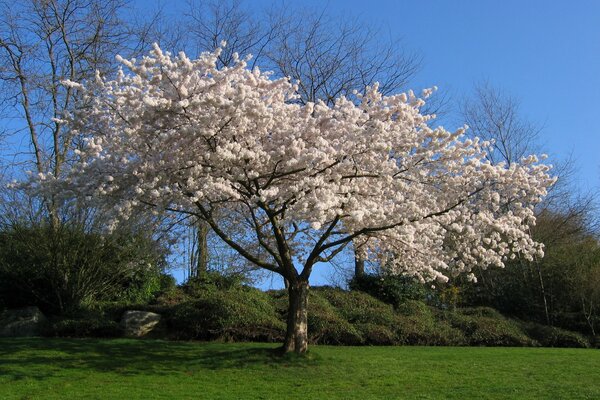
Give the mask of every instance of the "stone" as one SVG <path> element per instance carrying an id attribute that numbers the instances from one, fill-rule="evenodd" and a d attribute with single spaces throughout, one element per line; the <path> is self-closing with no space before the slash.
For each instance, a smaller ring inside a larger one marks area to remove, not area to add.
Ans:
<path id="1" fill-rule="evenodd" d="M 134 310 L 129 310 L 124 313 L 121 320 L 121 326 L 123 329 L 126 336 L 133 337 L 141 337 L 146 335 L 152 331 L 157 326 L 160 321 L 161 317 L 159 314 L 151 312 Z"/>
<path id="2" fill-rule="evenodd" d="M 23 308 L 5 310 L 0 316 L 0 337 L 17 337 L 40 336 L 42 328 L 47 321 L 46 318 L 36 305 Z"/>

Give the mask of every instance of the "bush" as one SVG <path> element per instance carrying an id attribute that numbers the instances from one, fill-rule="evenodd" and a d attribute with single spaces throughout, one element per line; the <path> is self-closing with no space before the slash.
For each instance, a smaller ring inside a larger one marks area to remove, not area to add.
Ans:
<path id="1" fill-rule="evenodd" d="M 393 327 L 398 323 L 398 318 L 392 306 L 381 301 L 365 293 L 357 291 L 346 291 L 339 289 L 323 288 L 313 290 L 331 303 L 335 308 L 346 320 L 352 324 L 361 323 L 368 323 Z"/>
<path id="2" fill-rule="evenodd" d="M 45 333 L 45 336 L 56 337 L 71 337 L 76 338 L 87 337 L 110 338 L 118 337 L 122 335 L 122 330 L 118 323 L 114 321 L 103 319 L 62 319 L 50 324 Z"/>
<path id="3" fill-rule="evenodd" d="M 328 300 L 318 291 L 311 291 L 309 297 L 308 325 L 309 337 L 310 342 L 317 344 L 352 345 L 362 344 L 363 338 L 357 329 L 348 320 L 341 316 Z M 285 299 L 287 302 L 287 295 Z"/>
<path id="4" fill-rule="evenodd" d="M 182 287 L 185 292 L 192 296 L 199 291 L 211 290 L 215 289 L 222 290 L 227 290 L 242 287 L 245 282 L 246 284 L 246 277 L 242 274 L 225 274 L 215 271 L 208 271 L 194 277 L 190 277 L 186 283 Z"/>
<path id="5" fill-rule="evenodd" d="M 282 340 L 285 329 L 285 323 L 279 319 L 275 308 L 268 295 L 255 288 L 236 288 L 236 289 L 217 291 L 199 291 L 194 298 L 194 300 L 174 306 L 171 311 L 166 317 L 173 336 L 178 339 L 190 339 L 240 341 L 266 341 L 270 342 Z"/>
<path id="6" fill-rule="evenodd" d="M 427 291 L 425 286 L 412 278 L 404 276 L 384 275 L 364 275 L 353 278 L 349 283 L 349 288 L 353 291 L 361 291 L 395 307 L 409 300 L 425 300 L 427 296 Z"/>
<path id="7" fill-rule="evenodd" d="M 530 346 L 535 343 L 527 336 L 516 322 L 504 318 L 492 309 L 486 308 L 478 308 L 476 309 L 457 310 L 456 312 L 446 312 L 445 316 L 453 327 L 462 331 L 467 341 L 467 345 L 480 346 Z"/>
<path id="8" fill-rule="evenodd" d="M 47 226 L 12 226 L 0 231 L 0 298 L 6 307 L 14 308 L 35 305 L 48 314 L 62 315 L 97 301 L 111 300 L 148 301 L 159 288 L 159 273 L 163 266 L 163 258 L 158 246 L 149 238 L 141 234 L 114 233 L 110 235 L 88 233 L 79 227 L 65 226 L 54 228 Z"/>
<path id="9" fill-rule="evenodd" d="M 397 333 L 393 330 L 386 326 L 369 323 L 362 324 L 356 324 L 356 329 L 361 335 L 363 339 L 364 344 L 373 345 L 394 345 L 398 344 L 398 337 Z"/>
<path id="10" fill-rule="evenodd" d="M 398 312 L 401 316 L 401 323 L 398 330 L 399 337 L 402 344 L 411 345 L 438 345 L 445 346 L 466 344 L 466 339 L 461 331 L 453 327 L 444 319 L 437 318 L 433 309 L 422 301 L 411 300 L 399 305 Z"/>
<path id="11" fill-rule="evenodd" d="M 458 309 L 459 313 L 463 315 L 478 317 L 484 317 L 496 319 L 504 319 L 504 317 L 501 313 L 494 309 L 490 307 L 466 307 Z"/>
<path id="12" fill-rule="evenodd" d="M 532 339 L 537 341 L 541 345 L 545 347 L 557 347 L 580 348 L 590 348 L 590 343 L 585 337 L 578 333 L 558 328 L 536 323 L 526 322 L 521 324 L 523 329 Z"/>

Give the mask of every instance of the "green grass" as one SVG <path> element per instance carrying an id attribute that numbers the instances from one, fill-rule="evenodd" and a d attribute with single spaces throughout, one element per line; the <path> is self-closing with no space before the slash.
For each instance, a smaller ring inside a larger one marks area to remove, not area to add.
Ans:
<path id="1" fill-rule="evenodd" d="M 600 352 L 596 350 L 532 348 L 434 347 L 350 347 L 312 346 L 308 358 L 277 357 L 274 344 L 236 344 L 132 340 L 52 339 L 0 339 L 0 399 L 334 399 L 600 399 Z"/>

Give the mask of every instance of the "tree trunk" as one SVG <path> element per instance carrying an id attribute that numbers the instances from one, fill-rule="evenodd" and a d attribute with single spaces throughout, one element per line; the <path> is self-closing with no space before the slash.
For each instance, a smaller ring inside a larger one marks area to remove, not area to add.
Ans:
<path id="1" fill-rule="evenodd" d="M 355 264 L 354 273 L 354 278 L 360 278 L 364 276 L 365 274 L 365 260 L 364 256 L 361 251 L 360 252 L 359 246 L 356 241 L 353 241 L 353 251 Z"/>
<path id="2" fill-rule="evenodd" d="M 197 226 L 197 259 L 196 272 L 195 276 L 200 276 L 205 274 L 208 270 L 208 251 L 207 238 L 209 231 L 209 225 L 204 221 L 198 219 Z"/>
<path id="3" fill-rule="evenodd" d="M 359 278 L 365 275 L 365 262 L 363 258 L 359 255 L 355 253 L 355 269 L 354 276 L 355 278 Z"/>
<path id="4" fill-rule="evenodd" d="M 289 297 L 289 301 L 287 323 L 287 330 L 283 350 L 285 353 L 294 352 L 301 355 L 307 351 L 308 343 L 308 332 L 307 319 L 309 286 L 307 281 L 300 280 L 296 282 L 291 282 L 288 289 Z"/>

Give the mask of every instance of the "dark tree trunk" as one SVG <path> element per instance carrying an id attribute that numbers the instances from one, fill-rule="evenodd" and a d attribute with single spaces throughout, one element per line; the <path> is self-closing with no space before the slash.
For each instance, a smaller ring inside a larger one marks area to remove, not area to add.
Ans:
<path id="1" fill-rule="evenodd" d="M 287 330 L 283 350 L 285 353 L 294 352 L 301 355 L 307 351 L 308 343 L 308 327 L 307 322 L 308 300 L 309 286 L 307 281 L 300 280 L 295 282 L 291 282 L 288 288 L 289 300 L 287 323 Z"/>
<path id="2" fill-rule="evenodd" d="M 355 271 L 354 276 L 355 278 L 359 278 L 365 275 L 365 262 L 363 258 L 359 255 L 355 253 Z"/>
<path id="3" fill-rule="evenodd" d="M 201 220 L 198 220 L 197 225 L 197 255 L 195 270 L 195 276 L 200 276 L 205 274 L 208 270 L 208 251 L 207 238 L 209 231 L 209 225 L 205 222 Z"/>

